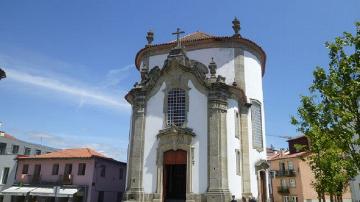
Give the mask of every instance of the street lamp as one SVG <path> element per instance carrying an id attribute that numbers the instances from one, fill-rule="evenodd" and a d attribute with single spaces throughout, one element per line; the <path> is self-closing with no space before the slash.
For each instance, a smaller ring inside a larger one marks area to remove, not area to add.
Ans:
<path id="1" fill-rule="evenodd" d="M 0 68 L 0 80 L 4 78 L 6 78 L 6 74 L 5 71 Z"/>

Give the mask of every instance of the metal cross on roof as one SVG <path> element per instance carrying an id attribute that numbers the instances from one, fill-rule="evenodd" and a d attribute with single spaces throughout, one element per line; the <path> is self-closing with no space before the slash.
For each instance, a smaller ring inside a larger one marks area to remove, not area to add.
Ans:
<path id="1" fill-rule="evenodd" d="M 177 35 L 177 47 L 181 47 L 180 34 L 184 34 L 185 32 L 184 31 L 180 31 L 180 28 L 177 28 L 177 31 L 171 34 L 176 35 Z"/>

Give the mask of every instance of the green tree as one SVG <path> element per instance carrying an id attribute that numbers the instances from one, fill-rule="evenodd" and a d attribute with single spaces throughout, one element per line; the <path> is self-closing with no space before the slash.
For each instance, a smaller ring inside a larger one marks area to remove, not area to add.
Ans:
<path id="1" fill-rule="evenodd" d="M 360 118 L 359 107 L 357 101 L 360 97 L 360 21 L 356 25 L 356 35 L 344 32 L 343 36 L 336 38 L 334 42 L 326 43 L 326 46 L 329 50 L 330 63 L 328 69 L 317 67 L 313 74 L 315 79 L 310 87 L 310 95 L 301 97 L 300 107 L 298 109 L 298 118 L 292 117 L 292 124 L 296 125 L 299 131 L 303 132 L 310 142 L 310 151 L 313 154 L 309 156 L 308 161 L 315 176 L 314 186 L 319 195 L 319 200 L 323 197 L 325 193 L 329 194 L 333 201 L 342 201 L 341 196 L 347 186 L 348 180 L 360 171 L 360 154 L 358 149 L 360 148 Z"/>

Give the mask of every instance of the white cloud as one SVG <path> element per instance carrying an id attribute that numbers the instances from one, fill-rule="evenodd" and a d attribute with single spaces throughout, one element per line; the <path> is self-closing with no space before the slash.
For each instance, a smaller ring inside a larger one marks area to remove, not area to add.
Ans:
<path id="1" fill-rule="evenodd" d="M 105 106 L 119 109 L 124 110 L 129 110 L 129 105 L 125 101 L 121 101 L 121 97 L 107 95 L 103 93 L 93 90 L 89 87 L 80 87 L 66 83 L 67 81 L 61 81 L 54 78 L 47 77 L 43 76 L 40 76 L 17 70 L 13 69 L 5 69 L 7 75 L 7 79 L 11 79 L 15 81 L 40 87 L 60 93 L 67 94 L 72 96 L 82 104 L 87 103 Z"/>
<path id="2" fill-rule="evenodd" d="M 119 85 L 124 79 L 128 78 L 129 74 L 129 70 L 134 69 L 135 69 L 135 65 L 134 64 L 130 64 L 123 67 L 122 68 L 114 69 L 109 70 L 106 76 L 106 80 L 105 81 L 104 86 L 109 87 L 115 87 Z"/>

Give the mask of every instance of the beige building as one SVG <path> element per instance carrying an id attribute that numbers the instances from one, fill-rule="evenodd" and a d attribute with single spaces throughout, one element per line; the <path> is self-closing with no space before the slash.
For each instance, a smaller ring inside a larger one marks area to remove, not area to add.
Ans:
<path id="1" fill-rule="evenodd" d="M 273 202 L 318 202 L 318 197 L 316 192 L 311 184 L 314 179 L 314 177 L 309 165 L 304 161 L 302 159 L 309 155 L 309 152 L 303 151 L 296 151 L 294 144 L 308 145 L 308 142 L 305 136 L 300 136 L 295 138 L 288 140 L 289 146 L 289 151 L 282 151 L 274 152 L 272 155 L 268 156 L 268 161 L 270 164 L 271 174 L 271 178 L 270 185 L 272 189 L 271 197 Z M 351 202 L 351 194 L 348 190 L 343 196 L 343 202 Z M 326 199 L 330 201 L 327 195 Z"/>

